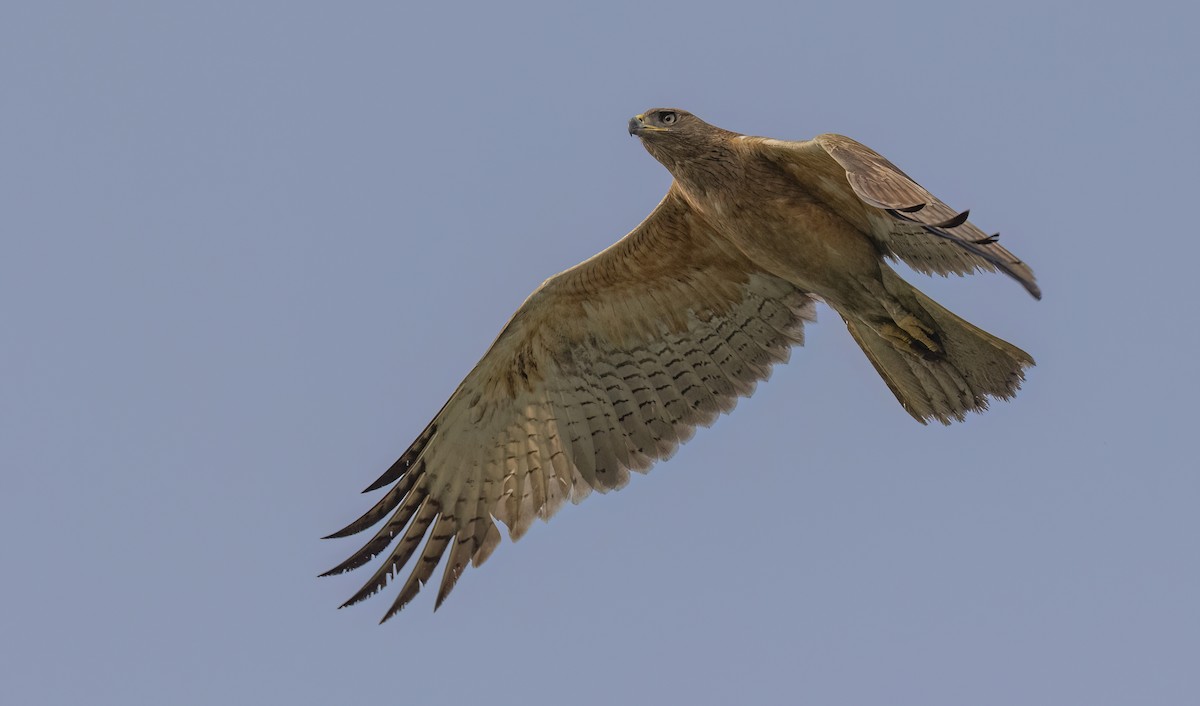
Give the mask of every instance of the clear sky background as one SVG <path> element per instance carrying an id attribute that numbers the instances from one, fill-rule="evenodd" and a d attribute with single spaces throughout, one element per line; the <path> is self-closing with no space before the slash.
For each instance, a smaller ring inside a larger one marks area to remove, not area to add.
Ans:
<path id="1" fill-rule="evenodd" d="M 1196 459 L 1200 318 L 1197 314 L 1197 17 L 1181 3 L 857 3 L 643 2 L 565 3 L 5 3 L 0 13 L 0 559 L 0 697 L 10 704 L 270 703 L 541 704 L 1183 704 L 1200 700 L 1200 464 Z M 338 612 L 367 573 L 317 580 L 360 540 L 320 541 L 372 502 L 359 494 L 422 429 L 525 296 L 543 279 L 599 251 L 636 225 L 664 195 L 670 176 L 625 131 L 628 116 L 661 105 L 684 107 L 729 130 L 794 139 L 841 131 L 875 148 L 1032 263 L 1046 296 L 1038 303 L 1001 275 L 916 281 L 951 310 L 1030 351 L 1038 360 L 1018 398 L 951 428 L 921 427 L 904 413 L 831 311 L 823 307 L 803 349 L 749 400 L 628 488 L 566 509 L 465 575 L 437 615 L 430 590 L 389 624 L 375 625 L 395 593 Z"/>

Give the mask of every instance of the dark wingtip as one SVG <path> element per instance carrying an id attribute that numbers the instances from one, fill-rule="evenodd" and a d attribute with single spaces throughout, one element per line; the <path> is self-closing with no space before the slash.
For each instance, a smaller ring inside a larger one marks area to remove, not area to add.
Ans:
<path id="1" fill-rule="evenodd" d="M 915 223 L 922 223 L 917 219 L 906 214 L 920 210 L 919 208 L 907 207 L 905 208 L 886 208 L 885 212 L 898 220 L 900 220 Z"/>
<path id="2" fill-rule="evenodd" d="M 398 606 L 395 602 L 379 621 L 380 626 L 385 623 L 404 609 L 408 605 L 408 601 L 401 602 L 397 599 Z"/>
<path id="3" fill-rule="evenodd" d="M 335 539 L 347 537 L 362 531 L 363 528 L 357 527 L 361 520 L 355 520 L 355 521 L 339 530 L 329 535 L 322 537 L 322 539 Z"/>
<path id="4" fill-rule="evenodd" d="M 408 459 L 400 459 L 394 463 L 378 478 L 372 484 L 365 487 L 361 492 L 372 492 L 378 490 L 382 487 L 391 483 L 391 481 L 401 477 L 408 468 L 408 463 L 403 463 Z"/>
<path id="5" fill-rule="evenodd" d="M 381 583 L 373 579 L 369 581 L 345 602 L 338 607 L 341 609 L 349 607 L 364 601 L 383 590 L 385 583 Z"/>
<path id="6" fill-rule="evenodd" d="M 375 491 L 398 480 L 413 467 L 417 464 L 426 447 L 436 432 L 437 424 L 432 421 L 400 458 L 395 461 L 378 479 L 361 492 L 366 493 Z"/>
<path id="7" fill-rule="evenodd" d="M 933 227 L 940 228 L 952 228 L 960 226 L 968 220 L 970 211 L 967 209 L 952 217 L 939 223 L 929 224 Z"/>
<path id="8" fill-rule="evenodd" d="M 345 573 L 362 565 L 365 561 L 359 563 L 355 565 L 350 565 L 353 559 L 353 556 L 352 559 L 345 561 L 338 565 L 318 575 L 318 578 L 328 577 Z"/>
<path id="9" fill-rule="evenodd" d="M 439 589 L 434 606 L 434 612 L 437 611 L 448 597 L 466 567 L 465 563 L 460 565 L 448 565 L 445 571 L 447 572 Z"/>
<path id="10" fill-rule="evenodd" d="M 365 551 L 372 546 L 370 542 L 368 545 L 361 550 L 331 569 L 319 575 L 319 577 L 324 577 L 343 574 L 358 568 L 368 563 L 378 555 L 376 551 Z"/>

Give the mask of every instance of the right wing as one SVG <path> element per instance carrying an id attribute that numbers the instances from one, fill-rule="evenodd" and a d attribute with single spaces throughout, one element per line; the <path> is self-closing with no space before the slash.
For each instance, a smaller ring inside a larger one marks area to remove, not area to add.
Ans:
<path id="1" fill-rule="evenodd" d="M 485 355 L 405 454 L 369 490 L 393 486 L 368 512 L 332 537 L 358 533 L 387 518 L 381 528 L 361 549 L 327 574 L 353 570 L 395 545 L 379 569 L 345 605 L 356 603 L 379 591 L 410 562 L 423 538 L 428 540 L 384 621 L 416 596 L 446 552 L 450 552 L 436 601 L 441 604 L 468 563 L 482 564 L 501 540 L 494 519 L 504 523 L 515 542 L 537 518 L 548 519 L 568 498 L 577 503 L 594 489 L 602 492 L 625 485 L 630 470 L 644 472 L 657 460 L 667 457 L 701 425 L 709 425 L 769 375 L 772 364 L 787 360 L 792 346 L 802 344 L 802 324 L 814 317 L 814 298 L 782 280 L 756 270 L 738 251 L 722 246 L 673 187 L 656 210 L 628 236 L 596 256 L 546 281 L 518 310 Z"/>

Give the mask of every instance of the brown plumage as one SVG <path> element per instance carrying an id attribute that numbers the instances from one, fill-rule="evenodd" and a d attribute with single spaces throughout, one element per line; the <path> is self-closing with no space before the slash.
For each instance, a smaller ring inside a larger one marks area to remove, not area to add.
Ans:
<path id="1" fill-rule="evenodd" d="M 709 125 L 683 110 L 656 109 L 631 119 L 629 129 L 676 178 L 664 199 L 648 218 L 614 246 L 543 283 L 516 312 L 484 356 L 406 453 L 367 490 L 393 486 L 369 511 L 332 537 L 351 535 L 385 521 L 370 541 L 327 575 L 355 569 L 392 548 L 383 564 L 346 606 L 370 597 L 408 566 L 411 570 L 384 621 L 416 596 L 449 550 L 435 607 L 442 603 L 468 563 L 482 564 L 501 540 L 497 519 L 516 541 L 536 518 L 548 519 L 566 501 L 624 486 L 631 471 L 644 472 L 734 405 L 800 344 L 818 298 L 834 308 L 902 405 L 917 421 L 949 423 L 1016 393 L 1031 356 L 955 316 L 900 278 L 884 260 L 897 257 L 921 272 L 966 274 L 979 270 L 1001 270 L 1041 298 L 1030 268 L 879 155 L 849 138 L 828 134 L 800 143 L 744 136 Z"/>

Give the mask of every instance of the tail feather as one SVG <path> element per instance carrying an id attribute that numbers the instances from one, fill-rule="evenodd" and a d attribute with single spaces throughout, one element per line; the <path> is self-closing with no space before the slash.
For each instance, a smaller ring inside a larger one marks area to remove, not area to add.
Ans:
<path id="1" fill-rule="evenodd" d="M 937 349 L 929 349 L 915 342 L 899 340 L 863 318 L 840 311 L 850 332 L 906 411 L 923 424 L 932 419 L 945 424 L 963 420 L 967 412 L 981 412 L 987 408 L 989 398 L 1008 399 L 1015 395 L 1024 378 L 1024 369 L 1036 364 L 1028 353 L 982 330 L 948 311 L 891 271 L 885 270 L 884 284 L 892 303 L 912 316 L 931 332 Z"/>

